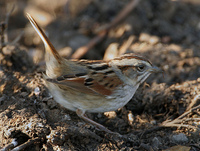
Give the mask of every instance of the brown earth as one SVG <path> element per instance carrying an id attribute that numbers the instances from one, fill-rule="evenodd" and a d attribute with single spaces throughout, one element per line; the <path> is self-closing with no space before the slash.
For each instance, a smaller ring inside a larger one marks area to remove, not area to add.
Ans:
<path id="1" fill-rule="evenodd" d="M 26 18 L 24 14 L 28 11 L 46 31 L 51 41 L 62 56 L 68 57 L 80 47 L 87 44 L 91 39 L 97 35 L 96 31 L 112 21 L 122 8 L 128 4 L 128 0 L 121 1 L 115 0 L 83 0 L 71 1 L 67 3 L 63 0 L 50 2 L 46 0 L 41 1 L 37 0 L 23 0 L 15 2 L 15 7 L 9 19 L 7 32 L 2 33 L 3 23 L 6 19 L 6 14 L 12 7 L 14 1 L 6 1 L 0 2 L 1 39 L 0 60 L 0 149 L 4 149 L 8 145 L 12 145 L 13 140 L 20 145 L 24 145 L 23 149 L 28 151 L 61 150 L 145 150 L 152 151 L 163 150 L 167 149 L 171 151 L 187 150 L 194 151 L 200 150 L 199 128 L 200 128 L 200 50 L 200 3 L 196 0 L 189 1 L 185 0 L 142 0 L 137 6 L 123 21 L 109 31 L 105 38 L 81 58 L 90 59 L 102 59 L 105 53 L 109 53 L 112 45 L 115 49 L 114 52 L 118 55 L 124 52 L 132 52 L 147 57 L 152 63 L 165 71 L 164 76 L 161 74 L 152 74 L 145 83 L 140 86 L 132 100 L 124 107 L 114 112 L 110 112 L 102 114 L 86 114 L 92 119 L 100 123 L 113 131 L 122 135 L 108 134 L 97 130 L 91 125 L 80 119 L 75 113 L 63 108 L 55 102 L 45 86 L 42 74 L 45 70 L 44 62 L 43 58 L 44 54 L 44 46 Z M 128 40 L 131 45 L 126 46 Z M 24 31 L 23 37 L 19 35 Z M 8 43 L 5 43 L 8 36 Z M 3 43 L 3 36 L 5 39 Z M 25 144 L 30 141 L 31 143 Z"/>

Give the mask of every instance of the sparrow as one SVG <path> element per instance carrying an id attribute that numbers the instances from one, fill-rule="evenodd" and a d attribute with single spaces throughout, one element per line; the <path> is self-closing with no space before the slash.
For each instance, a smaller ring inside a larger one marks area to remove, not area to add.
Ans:
<path id="1" fill-rule="evenodd" d="M 131 99 L 135 93 L 141 83 L 143 83 L 151 73 L 162 72 L 159 68 L 155 66 L 147 59 L 143 57 L 136 55 L 132 53 L 123 55 L 108 61 L 100 60 L 72 60 L 61 57 L 45 34 L 31 15 L 27 13 L 27 17 L 31 24 L 42 40 L 45 46 L 45 50 L 46 73 L 44 77 L 47 87 L 52 95 L 56 101 L 64 107 L 72 111 L 76 112 L 79 117 L 88 122 L 92 124 L 97 128 L 106 132 L 111 133 L 107 128 L 89 118 L 85 114 L 86 112 L 93 113 L 101 113 L 109 111 L 114 111 L 126 105 Z"/>

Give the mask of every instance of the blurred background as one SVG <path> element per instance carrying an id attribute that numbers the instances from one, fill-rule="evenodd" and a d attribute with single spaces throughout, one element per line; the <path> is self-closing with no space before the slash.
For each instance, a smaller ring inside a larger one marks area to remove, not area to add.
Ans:
<path id="1" fill-rule="evenodd" d="M 82 150 L 84 146 L 88 150 L 117 150 L 124 147 L 124 150 L 135 150 L 135 146 L 140 149 L 146 146 L 146 150 L 162 150 L 178 144 L 185 144 L 196 150 L 200 150 L 199 129 L 196 132 L 194 127 L 199 127 L 199 106 L 195 109 L 196 105 L 199 105 L 200 96 L 200 0 L 120 0 L 25 0 L 1 0 L 0 3 L 0 77 L 0 137 L 0 146 L 4 146 L 12 141 L 16 136 L 24 139 L 21 144 L 34 137 L 40 137 L 44 138 L 32 149 L 30 145 L 28 149 L 37 150 L 36 148 L 50 150 L 67 149 Z M 145 57 L 150 60 L 153 64 L 164 70 L 164 76 L 161 74 L 153 74 L 147 79 L 146 83 L 142 84 L 130 102 L 124 107 L 114 112 L 98 114 L 89 114 L 90 118 L 107 127 L 111 130 L 123 134 L 127 139 L 123 140 L 120 138 L 107 138 L 99 132 L 79 119 L 76 114 L 60 107 L 53 100 L 44 85 L 42 74 L 45 70 L 44 53 L 44 45 L 26 17 L 26 13 L 32 15 L 45 32 L 55 47 L 62 56 L 66 58 L 89 59 L 101 59 L 108 60 L 125 53 L 134 53 Z M 186 114 L 174 125 L 169 121 L 173 121 L 187 111 L 191 111 L 190 114 Z M 159 126 L 170 127 L 169 129 L 157 129 Z M 175 134 L 181 134 L 180 138 Z"/>
<path id="2" fill-rule="evenodd" d="M 98 59 L 110 59 L 126 52 L 131 52 L 145 56 L 156 65 L 162 68 L 166 71 L 165 83 L 170 83 L 181 82 L 198 78 L 200 71 L 200 63 L 199 59 L 200 53 L 199 49 L 200 43 L 200 2 L 197 0 L 143 0 L 137 4 L 134 8 L 117 23 L 108 30 L 105 36 L 91 47 L 88 52 L 77 58 Z M 18 43 L 26 47 L 29 55 L 37 65 L 43 61 L 44 51 L 43 45 L 40 39 L 33 29 L 25 16 L 27 13 L 31 14 L 42 28 L 44 29 L 50 40 L 62 56 L 69 58 L 81 47 L 86 45 L 103 31 L 105 27 L 111 23 L 117 17 L 121 10 L 129 5 L 130 1 L 126 0 L 119 1 L 117 0 L 66 0 L 53 1 L 45 0 L 22 0 L 18 1 L 6 0 L 0 2 L 0 20 L 4 21 L 7 13 L 13 9 L 9 18 L 8 31 L 8 39 L 10 43 L 17 38 L 20 39 Z"/>

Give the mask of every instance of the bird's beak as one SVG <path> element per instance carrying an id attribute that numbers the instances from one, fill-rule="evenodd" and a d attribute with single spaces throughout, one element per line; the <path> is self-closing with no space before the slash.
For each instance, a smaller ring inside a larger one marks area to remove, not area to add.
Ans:
<path id="1" fill-rule="evenodd" d="M 159 68 L 155 66 L 153 66 L 150 70 L 150 72 L 155 73 L 164 73 L 162 72 L 164 71 Z"/>

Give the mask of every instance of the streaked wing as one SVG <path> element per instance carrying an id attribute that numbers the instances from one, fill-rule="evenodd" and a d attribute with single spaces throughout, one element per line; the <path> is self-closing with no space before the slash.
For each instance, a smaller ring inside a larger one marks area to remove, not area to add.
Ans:
<path id="1" fill-rule="evenodd" d="M 88 69 L 89 73 L 78 73 L 74 75 L 65 75 L 61 76 L 56 79 L 47 79 L 48 82 L 51 82 L 57 84 L 63 89 L 67 89 L 67 87 L 69 87 L 76 90 L 84 93 L 95 94 L 106 95 L 110 95 L 112 94 L 114 89 L 119 86 L 122 82 L 121 81 L 116 75 L 114 71 L 106 65 L 104 64 L 97 64 L 94 66 L 95 65 L 88 66 L 89 70 Z"/>

